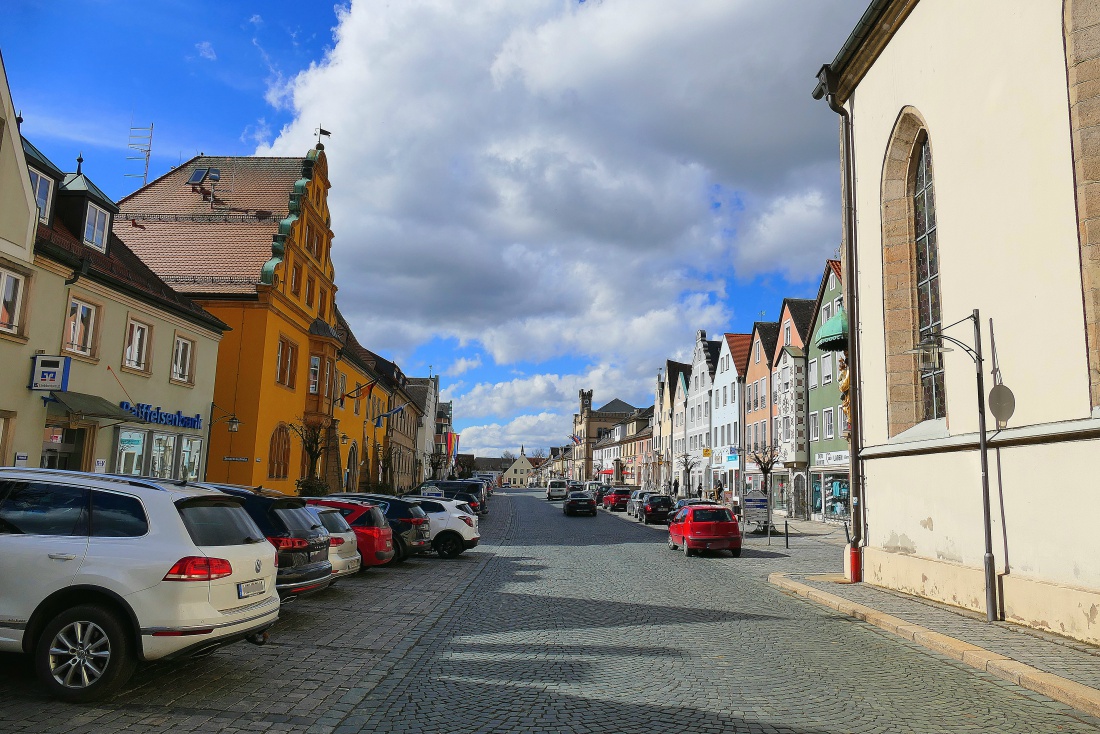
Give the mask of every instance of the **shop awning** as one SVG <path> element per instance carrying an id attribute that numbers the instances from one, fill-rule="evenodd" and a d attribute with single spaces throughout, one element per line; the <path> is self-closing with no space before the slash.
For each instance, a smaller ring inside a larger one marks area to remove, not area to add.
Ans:
<path id="1" fill-rule="evenodd" d="M 848 336 L 849 326 L 845 308 L 839 308 L 836 314 L 823 324 L 818 331 L 816 339 L 816 346 L 823 351 L 845 351 L 848 346 Z"/>
<path id="2" fill-rule="evenodd" d="M 131 413 L 122 409 L 117 405 L 101 397 L 83 393 L 67 391 L 52 391 L 51 396 L 77 419 L 84 419 L 88 418 L 138 422 L 144 422 Z"/>

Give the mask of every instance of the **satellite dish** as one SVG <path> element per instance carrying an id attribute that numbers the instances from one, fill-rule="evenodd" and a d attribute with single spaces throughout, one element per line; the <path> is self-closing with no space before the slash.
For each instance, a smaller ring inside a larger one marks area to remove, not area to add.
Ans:
<path id="1" fill-rule="evenodd" d="M 998 428 L 1004 428 L 1014 412 L 1015 404 L 1015 400 L 1014 395 L 1010 389 L 1003 384 L 997 384 L 990 390 L 988 398 L 989 409 L 996 419 Z"/>

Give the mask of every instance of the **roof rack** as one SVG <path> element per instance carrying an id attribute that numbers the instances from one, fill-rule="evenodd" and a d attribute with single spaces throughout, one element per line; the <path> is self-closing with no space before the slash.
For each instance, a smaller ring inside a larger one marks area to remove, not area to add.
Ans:
<path id="1" fill-rule="evenodd" d="M 136 478 L 125 475 L 110 473 L 93 473 L 71 470 L 18 467 L 4 467 L 5 471 L 16 471 L 22 474 L 43 474 L 49 476 L 56 476 L 77 477 L 138 487 L 166 491 L 164 484 L 161 480 Z"/>

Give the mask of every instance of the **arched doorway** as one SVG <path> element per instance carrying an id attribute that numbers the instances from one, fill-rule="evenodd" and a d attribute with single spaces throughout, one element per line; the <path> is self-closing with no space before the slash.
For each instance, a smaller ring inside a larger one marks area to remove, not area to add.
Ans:
<path id="1" fill-rule="evenodd" d="M 359 480 L 360 468 L 357 443 L 353 441 L 350 446 L 348 455 L 345 487 L 346 491 L 353 492 L 357 492 Z"/>

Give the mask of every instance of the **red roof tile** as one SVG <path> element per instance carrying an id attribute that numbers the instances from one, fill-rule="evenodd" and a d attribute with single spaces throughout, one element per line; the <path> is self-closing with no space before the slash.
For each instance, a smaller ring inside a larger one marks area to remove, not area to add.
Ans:
<path id="1" fill-rule="evenodd" d="M 198 156 L 121 200 L 114 232 L 165 281 L 185 293 L 254 293 L 263 264 L 271 258 L 272 236 L 278 232 L 279 221 L 286 217 L 294 185 L 302 176 L 305 158 Z M 220 179 L 216 184 L 207 181 L 196 187 L 185 183 L 196 169 L 219 169 Z"/>
<path id="2" fill-rule="evenodd" d="M 724 337 L 727 343 L 734 363 L 737 369 L 739 375 L 744 376 L 748 370 L 749 355 L 751 351 L 752 337 L 752 333 L 744 334 L 725 333 Z"/>

